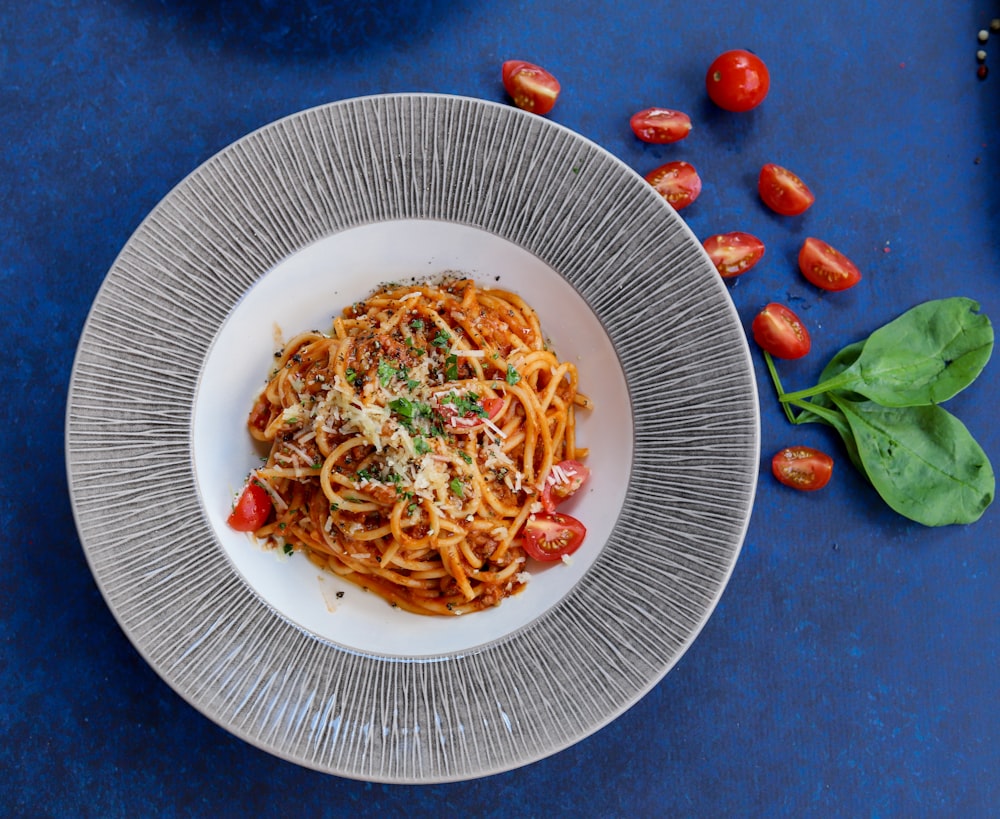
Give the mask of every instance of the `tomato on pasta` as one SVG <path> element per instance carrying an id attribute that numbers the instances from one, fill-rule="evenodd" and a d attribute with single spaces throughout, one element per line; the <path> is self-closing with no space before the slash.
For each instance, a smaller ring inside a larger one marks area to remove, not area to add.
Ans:
<path id="1" fill-rule="evenodd" d="M 576 411 L 591 404 L 578 390 L 576 366 L 558 358 L 547 346 L 535 311 L 515 294 L 499 289 L 482 289 L 469 279 L 449 279 L 435 284 L 385 285 L 335 319 L 331 333 L 306 332 L 290 340 L 276 356 L 275 367 L 249 415 L 250 435 L 270 446 L 265 465 L 252 472 L 243 496 L 265 490 L 272 506 L 265 517 L 239 516 L 258 523 L 252 534 L 273 548 L 304 551 L 311 561 L 409 611 L 426 614 L 462 614 L 493 606 L 525 587 L 528 576 L 526 541 L 559 503 L 579 488 L 589 473 L 582 463 L 588 452 L 576 444 Z M 582 541 L 583 524 L 562 514 L 580 534 L 559 555 L 575 550 Z"/>

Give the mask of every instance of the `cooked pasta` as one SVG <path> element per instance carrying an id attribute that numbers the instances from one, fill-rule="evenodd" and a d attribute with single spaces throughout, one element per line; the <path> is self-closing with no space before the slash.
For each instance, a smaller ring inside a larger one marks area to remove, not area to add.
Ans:
<path id="1" fill-rule="evenodd" d="M 577 368 L 548 349 L 536 312 L 517 295 L 498 289 L 482 289 L 469 279 L 447 279 L 433 284 L 385 285 L 335 318 L 331 333 L 307 332 L 292 338 L 277 355 L 273 370 L 250 414 L 247 427 L 254 438 L 271 446 L 265 464 L 253 472 L 248 484 L 264 489 L 271 501 L 265 522 L 254 521 L 254 536 L 273 548 L 304 551 L 311 561 L 409 611 L 426 614 L 464 614 L 493 606 L 522 589 L 528 578 L 525 542 L 525 530 L 569 520 L 572 531 L 556 528 L 553 555 L 577 548 L 585 530 L 575 519 L 554 513 L 553 504 L 580 486 L 573 469 L 587 454 L 576 442 L 576 409 L 589 407 L 589 400 L 578 391 Z"/>

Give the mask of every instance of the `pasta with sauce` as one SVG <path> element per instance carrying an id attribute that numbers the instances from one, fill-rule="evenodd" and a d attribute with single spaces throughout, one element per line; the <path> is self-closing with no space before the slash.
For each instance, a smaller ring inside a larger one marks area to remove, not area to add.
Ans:
<path id="1" fill-rule="evenodd" d="M 582 523 L 554 509 L 587 478 L 586 453 L 576 442 L 576 410 L 591 404 L 578 390 L 576 367 L 548 349 L 535 311 L 513 292 L 481 288 L 469 279 L 448 279 L 441 282 L 383 286 L 335 319 L 330 333 L 308 332 L 292 338 L 276 356 L 275 366 L 248 419 L 250 434 L 270 447 L 265 464 L 253 472 L 228 521 L 274 548 L 304 551 L 311 561 L 407 610 L 424 614 L 464 614 L 493 606 L 525 587 L 527 557 L 551 561 L 578 548 L 586 532 Z"/>

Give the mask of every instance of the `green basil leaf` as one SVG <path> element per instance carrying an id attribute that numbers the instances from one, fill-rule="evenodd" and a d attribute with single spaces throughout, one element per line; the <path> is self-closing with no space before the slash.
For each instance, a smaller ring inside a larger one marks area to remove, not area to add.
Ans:
<path id="1" fill-rule="evenodd" d="M 829 397 L 849 425 L 857 446 L 858 456 L 872 485 L 890 507 L 906 517 L 928 526 L 971 523 L 979 519 L 995 495 L 995 476 L 988 457 L 961 421 L 937 405 L 909 407 L 883 407 L 871 401 L 853 401 L 832 392 Z"/>
<path id="2" fill-rule="evenodd" d="M 994 333 L 988 317 L 980 312 L 978 303 L 968 298 L 954 297 L 926 302 L 911 309 L 874 332 L 864 343 L 855 361 L 835 375 L 820 379 L 820 384 L 810 389 L 786 394 L 783 401 L 794 401 L 835 390 L 858 393 L 885 407 L 919 406 L 944 402 L 972 383 L 990 358 L 994 342 Z"/>

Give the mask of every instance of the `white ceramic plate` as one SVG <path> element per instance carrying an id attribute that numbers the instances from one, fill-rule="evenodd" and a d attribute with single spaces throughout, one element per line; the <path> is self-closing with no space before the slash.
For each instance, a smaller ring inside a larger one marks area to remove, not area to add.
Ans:
<path id="1" fill-rule="evenodd" d="M 174 189 L 135 232 L 112 267 L 94 303 L 79 345 L 70 389 L 66 448 L 70 489 L 81 540 L 98 585 L 129 638 L 163 678 L 195 707 L 238 736 L 278 756 L 330 773 L 375 782 L 428 782 L 473 778 L 524 765 L 576 742 L 626 710 L 673 666 L 707 620 L 729 578 L 748 524 L 757 474 L 759 425 L 755 384 L 745 337 L 725 288 L 689 229 L 640 177 L 599 147 L 560 126 L 510 107 L 465 98 L 411 94 L 354 99 L 303 112 L 256 131 L 215 156 Z M 427 618 L 395 610 L 296 557 L 283 561 L 228 530 L 224 521 L 233 496 L 258 454 L 246 436 L 245 415 L 270 366 L 276 325 L 286 337 L 304 329 L 327 329 L 334 315 L 383 281 L 455 270 L 516 291 L 536 308 L 557 352 L 580 366 L 581 386 L 597 403 L 579 430 L 594 476 L 572 512 L 589 526 L 588 540 L 572 562 L 535 571 L 525 591 L 492 610 L 461 618 Z"/>

